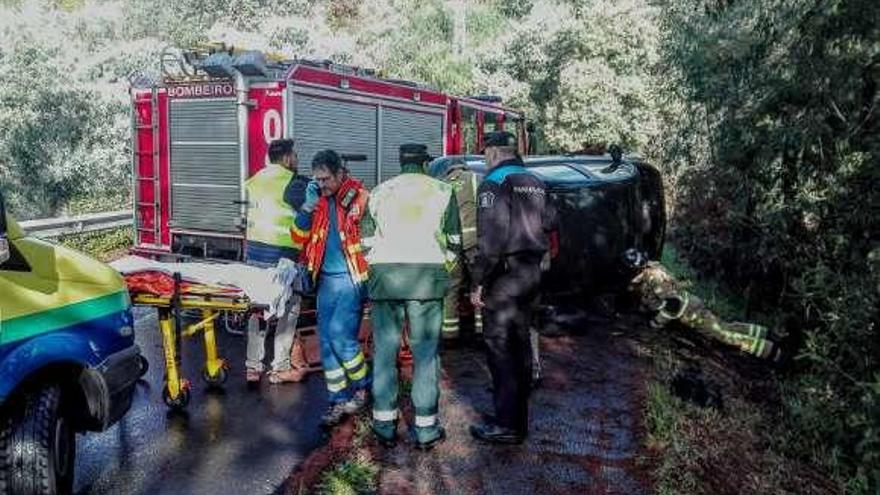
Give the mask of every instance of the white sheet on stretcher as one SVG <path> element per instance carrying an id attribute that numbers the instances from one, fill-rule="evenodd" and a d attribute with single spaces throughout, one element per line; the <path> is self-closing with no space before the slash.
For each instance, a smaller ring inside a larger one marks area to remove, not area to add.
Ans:
<path id="1" fill-rule="evenodd" d="M 299 275 L 297 265 L 288 259 L 281 259 L 274 268 L 260 268 L 239 263 L 231 263 L 227 264 L 191 262 L 177 263 L 165 263 L 137 256 L 128 256 L 109 263 L 113 268 L 124 275 L 145 272 L 159 272 L 171 275 L 180 273 L 182 280 L 189 282 L 232 287 L 242 290 L 253 304 L 268 306 L 268 310 L 264 312 L 264 317 L 281 317 L 289 299 L 293 296 L 293 280 Z"/>

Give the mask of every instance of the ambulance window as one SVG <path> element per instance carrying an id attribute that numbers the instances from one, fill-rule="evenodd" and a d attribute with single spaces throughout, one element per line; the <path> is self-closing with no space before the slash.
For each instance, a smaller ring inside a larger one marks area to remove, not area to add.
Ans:
<path id="1" fill-rule="evenodd" d="M 9 242 L 10 254 L 10 258 L 4 263 L 0 265 L 0 271 L 23 272 L 31 272 L 32 268 L 22 254 L 16 247 L 15 242 Z"/>

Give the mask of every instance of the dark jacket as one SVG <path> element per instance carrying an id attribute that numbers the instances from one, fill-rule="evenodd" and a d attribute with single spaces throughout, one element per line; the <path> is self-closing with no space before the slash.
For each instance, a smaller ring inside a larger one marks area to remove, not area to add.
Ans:
<path id="1" fill-rule="evenodd" d="M 505 257 L 518 254 L 535 254 L 538 258 L 549 249 L 549 235 L 553 222 L 553 214 L 547 198 L 547 189 L 544 183 L 525 168 L 519 159 L 511 159 L 503 162 L 489 172 L 478 188 L 478 211 L 477 215 L 478 249 L 473 276 L 475 285 L 485 285 L 503 265 Z"/>

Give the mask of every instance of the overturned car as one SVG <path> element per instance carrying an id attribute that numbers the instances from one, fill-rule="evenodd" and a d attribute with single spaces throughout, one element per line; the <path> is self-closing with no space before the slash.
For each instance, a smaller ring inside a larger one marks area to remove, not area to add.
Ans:
<path id="1" fill-rule="evenodd" d="M 663 248 L 666 224 L 666 215 L 662 179 L 657 169 L 646 163 L 617 156 L 563 156 L 529 157 L 525 159 L 526 166 L 546 183 L 557 212 L 560 246 L 559 253 L 546 278 L 545 295 L 554 298 L 578 297 L 621 290 L 629 283 L 633 274 L 623 268 L 621 261 L 627 251 L 635 250 L 646 253 L 650 259 L 659 259 Z M 486 174 L 486 166 L 481 155 L 457 155 L 437 158 L 429 164 L 428 173 L 443 180 L 452 164 L 464 162 L 469 169 L 481 176 Z"/>

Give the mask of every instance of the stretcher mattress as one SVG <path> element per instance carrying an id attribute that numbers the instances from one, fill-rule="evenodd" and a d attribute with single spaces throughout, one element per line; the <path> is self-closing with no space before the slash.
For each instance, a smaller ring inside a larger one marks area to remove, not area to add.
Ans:
<path id="1" fill-rule="evenodd" d="M 265 316 L 280 316 L 287 301 L 292 295 L 293 281 L 300 275 L 298 266 L 289 260 L 283 259 L 273 268 L 260 268 L 239 263 L 230 263 L 226 264 L 201 262 L 165 263 L 137 256 L 126 256 L 109 264 L 122 274 L 131 293 L 136 295 L 145 293 L 160 296 L 171 296 L 174 292 L 174 273 L 180 274 L 181 283 L 179 288 L 182 294 L 221 295 L 244 295 L 255 305 L 268 307 Z"/>

